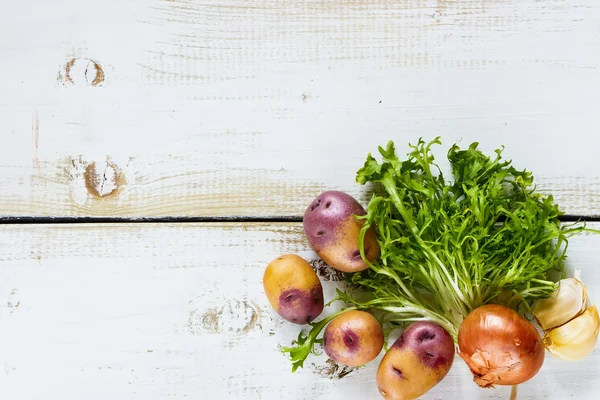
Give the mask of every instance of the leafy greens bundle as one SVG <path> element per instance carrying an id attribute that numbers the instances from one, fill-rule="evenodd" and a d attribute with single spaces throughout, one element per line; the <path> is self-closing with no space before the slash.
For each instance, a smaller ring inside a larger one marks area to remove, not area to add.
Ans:
<path id="1" fill-rule="evenodd" d="M 442 142 L 437 138 L 428 143 L 420 139 L 416 145 L 410 145 L 411 150 L 406 160 L 400 160 L 396 155 L 394 144 L 390 141 L 385 148 L 379 147 L 381 162 L 369 154 L 363 167 L 358 171 L 356 179 L 359 184 L 371 183 L 383 190 L 375 192 L 368 203 L 366 215 L 358 217 L 364 220 L 359 243 L 362 258 L 369 264 L 369 269 L 347 276 L 355 288 L 360 289 L 358 294 L 339 290 L 337 299 L 351 306 L 312 325 L 307 336 L 301 332 L 295 347 L 282 349 L 290 354 L 294 370 L 300 367 L 317 342 L 318 334 L 332 318 L 350 309 L 365 309 L 378 310 L 389 330 L 413 321 L 432 321 L 446 329 L 456 342 L 459 327 L 469 312 L 482 305 L 493 302 L 527 310 L 535 300 L 549 296 L 557 287 L 557 281 L 566 276 L 564 264 L 569 236 L 585 230 L 585 226 L 568 226 L 560 222 L 561 212 L 551 196 L 538 193 L 533 185 L 533 176 L 529 171 L 516 169 L 501 157 L 502 149 L 496 150 L 495 158 L 490 158 L 478 149 L 478 143 L 474 143 L 464 150 L 455 145 L 446 153 L 454 178 L 447 182 L 431 151 L 431 147 Z M 366 258 L 363 238 L 370 226 L 375 228 L 381 256 L 370 264 Z"/>

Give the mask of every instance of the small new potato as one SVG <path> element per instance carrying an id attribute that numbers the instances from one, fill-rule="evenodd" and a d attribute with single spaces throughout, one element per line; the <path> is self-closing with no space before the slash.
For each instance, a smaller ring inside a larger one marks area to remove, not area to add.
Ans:
<path id="1" fill-rule="evenodd" d="M 365 215 L 366 211 L 357 200 L 348 194 L 340 191 L 327 191 L 320 194 L 309 206 L 306 210 L 303 219 L 303 227 L 310 246 L 328 265 L 342 272 L 357 272 L 369 268 L 361 256 L 358 248 L 360 231 L 363 225 L 363 221 L 357 219 L 354 215 L 360 216 Z M 380 249 L 376 239 L 375 231 L 372 226 L 366 233 L 364 240 L 365 256 L 371 262 L 379 256 Z"/>
<path id="2" fill-rule="evenodd" d="M 298 324 L 306 324 L 311 322 L 320 315 L 324 307 L 324 298 L 322 285 L 317 275 L 308 262 L 296 254 L 287 254 L 281 256 L 269 263 L 264 273 L 263 282 L 265 293 L 271 305 L 281 317 L 290 322 Z"/>
<path id="3" fill-rule="evenodd" d="M 326 354 L 333 360 L 338 363 L 348 366 L 355 367 L 363 365 L 371 361 L 376 358 L 383 348 L 384 336 L 383 331 L 378 321 L 368 312 L 356 310 L 351 310 L 343 313 L 336 317 L 327 325 L 323 338 L 323 343 Z"/>
<path id="4" fill-rule="evenodd" d="M 436 324 L 429 322 L 415 322 L 408 327 L 399 339 L 395 342 L 382 359 L 377 371 L 376 380 L 380 394 L 387 400 L 413 400 L 421 396 L 432 388 L 444 378 L 450 369 L 454 361 L 455 347 L 454 342 L 448 332 Z"/>

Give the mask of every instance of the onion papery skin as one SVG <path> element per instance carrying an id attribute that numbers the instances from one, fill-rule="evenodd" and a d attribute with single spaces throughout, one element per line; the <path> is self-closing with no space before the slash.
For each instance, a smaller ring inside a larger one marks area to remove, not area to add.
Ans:
<path id="1" fill-rule="evenodd" d="M 496 385 L 517 385 L 527 381 L 537 374 L 543 364 L 545 356 L 545 350 L 542 339 L 534 325 L 510 308 L 495 304 L 489 304 L 477 308 L 469 313 L 459 328 L 458 339 L 458 352 L 461 358 L 466 362 L 474 376 L 474 380 L 480 387 L 492 387 Z"/>

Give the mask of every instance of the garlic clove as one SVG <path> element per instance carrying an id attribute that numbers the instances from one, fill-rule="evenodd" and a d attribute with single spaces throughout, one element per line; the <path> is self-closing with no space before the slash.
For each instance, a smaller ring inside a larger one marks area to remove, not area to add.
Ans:
<path id="1" fill-rule="evenodd" d="M 585 284 L 581 280 L 574 278 L 560 280 L 558 289 L 547 298 L 536 301 L 532 308 L 532 313 L 541 327 L 545 331 L 557 327 L 566 323 L 580 314 L 586 309 L 587 297 L 587 292 Z"/>
<path id="2" fill-rule="evenodd" d="M 546 334 L 544 338 L 544 344 L 548 351 L 554 356 L 564 360 L 574 361 L 583 359 L 592 352 L 596 344 L 600 330 L 599 317 L 598 311 L 596 306 L 591 306 L 586 309 L 584 313 L 562 326 L 553 329 Z"/>

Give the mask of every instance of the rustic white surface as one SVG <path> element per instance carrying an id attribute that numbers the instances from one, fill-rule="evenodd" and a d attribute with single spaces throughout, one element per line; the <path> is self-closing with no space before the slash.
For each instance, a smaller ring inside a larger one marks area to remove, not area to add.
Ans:
<path id="1" fill-rule="evenodd" d="M 313 260 L 316 254 L 309 250 L 299 224 L 129 224 L 95 225 L 4 226 L 0 234 L 0 398 L 15 400 L 60 398 L 64 400 L 145 399 L 183 398 L 204 399 L 337 399 L 358 400 L 379 398 L 374 380 L 378 360 L 340 379 L 330 379 L 325 370 L 325 359 L 316 357 L 308 359 L 306 368 L 291 374 L 289 361 L 277 349 L 296 337 L 300 327 L 282 321 L 269 306 L 262 288 L 262 275 L 268 262 L 284 253 L 292 252 Z M 577 398 L 595 400 L 599 391 L 600 351 L 598 347 L 585 361 L 573 363 L 559 361 L 548 355 L 541 372 L 530 382 L 521 386 L 519 399 L 525 400 Z M 508 388 L 485 390 L 476 387 L 465 364 L 457 357 L 449 376 L 422 399 L 508 399 Z M 595 302 L 600 302 L 600 236 L 578 236 L 571 241 L 569 268 L 580 268 Z M 323 280 L 327 299 L 331 299 L 337 282 Z"/>
<path id="2" fill-rule="evenodd" d="M 445 145 L 436 152 L 440 158 L 454 141 L 466 146 L 476 140 L 489 152 L 502 145 L 517 167 L 534 171 L 540 190 L 552 193 L 567 214 L 600 216 L 600 112 L 600 3 L 592 0 L 463 0 L 271 0 L 93 0 L 29 0 L 3 3 L 0 18 L 0 216 L 147 216 L 300 216 L 311 199 L 325 189 L 342 189 L 365 201 L 368 195 L 353 179 L 369 152 L 393 139 L 404 154 L 408 142 L 442 136 Z M 289 362 L 276 349 L 297 337 L 298 327 L 283 322 L 268 306 L 260 283 L 266 263 L 288 251 L 313 259 L 298 224 L 148 224 L 70 225 L 0 225 L 0 399 L 27 400 L 58 398 L 65 400 L 146 399 L 377 399 L 374 377 L 377 361 L 338 380 L 341 371 L 327 371 L 324 358 L 310 358 L 305 369 L 291 375 Z M 540 374 L 519 390 L 519 399 L 595 399 L 600 391 L 600 354 L 598 349 L 584 363 L 563 363 L 549 356 Z M 480 390 L 471 382 L 466 366 L 458 357 L 449 376 L 423 399 L 507 399 L 509 389 Z M 600 236 L 573 239 L 568 266 L 581 268 L 596 302 L 600 302 Z M 327 295 L 332 297 L 336 282 L 326 281 Z"/>
<path id="3" fill-rule="evenodd" d="M 309 198 L 326 189 L 338 188 L 366 198 L 353 178 L 369 152 L 393 139 L 404 154 L 406 143 L 441 135 L 446 145 L 479 141 L 488 152 L 503 144 L 517 167 L 534 171 L 541 189 L 554 193 L 566 212 L 579 215 L 600 215 L 600 141 L 597 128 L 600 124 L 600 3 L 591 0 L 453 1 L 430 0 L 292 1 L 221 0 L 217 1 L 28 0 L 6 4 L 0 15 L 0 214 L 6 216 L 258 216 L 301 215 Z M 95 162 L 90 171 L 92 190 L 85 189 L 85 168 Z"/>

